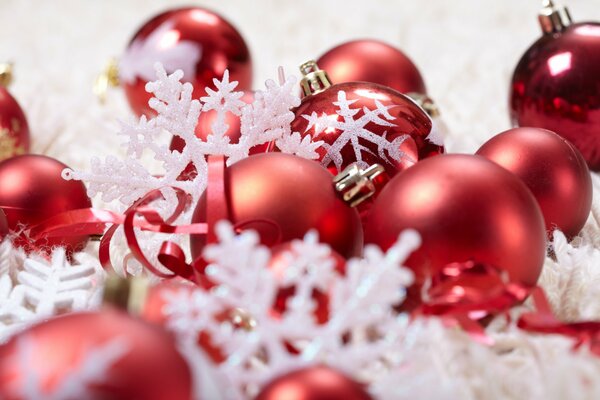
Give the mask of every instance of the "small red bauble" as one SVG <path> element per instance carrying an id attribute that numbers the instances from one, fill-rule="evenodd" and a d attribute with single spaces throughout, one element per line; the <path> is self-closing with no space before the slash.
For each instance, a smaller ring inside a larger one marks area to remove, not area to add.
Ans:
<path id="1" fill-rule="evenodd" d="M 321 242 L 329 245 L 342 256 L 347 258 L 361 254 L 363 241 L 362 230 L 358 213 L 339 198 L 334 190 L 331 174 L 315 162 L 291 155 L 279 153 L 267 153 L 248 157 L 226 168 L 225 195 L 229 209 L 229 217 L 232 223 L 246 229 L 252 229 L 258 232 L 263 244 L 272 244 L 278 239 L 282 243 L 303 237 L 307 231 L 314 229 L 318 232 Z M 192 219 L 194 223 L 206 221 L 206 194 L 199 199 Z M 191 251 L 194 259 L 200 256 L 205 244 L 205 236 L 191 235 Z"/>
<path id="2" fill-rule="evenodd" d="M 491 160 L 520 177 L 536 198 L 543 214 L 549 236 L 556 227 L 570 237 L 577 235 L 584 225 L 590 213 L 592 201 L 592 183 L 589 170 L 580 152 L 565 139 L 550 131 L 538 128 L 516 128 L 496 135 L 482 146 L 476 153 Z"/>
<path id="3" fill-rule="evenodd" d="M 571 24 L 570 17 L 557 7 L 549 6 L 544 9 L 541 19 L 545 34 L 528 49 L 519 61 L 512 78 L 510 99 L 511 117 L 514 125 L 546 128 L 571 141 L 582 154 L 593 171 L 600 171 L 600 72 L 600 23 L 595 22 Z"/>
<path id="4" fill-rule="evenodd" d="M 343 374 L 331 368 L 324 366 L 316 366 L 295 371 L 279 377 L 267 384 L 254 400 L 366 400 L 371 400 L 372 398 L 360 384 L 354 381 Z"/>
<path id="5" fill-rule="evenodd" d="M 270 250 L 272 255 L 269 264 L 269 268 L 274 272 L 276 277 L 281 281 L 286 270 L 289 266 L 290 260 L 297 252 L 291 243 L 285 243 L 274 247 Z M 318 323 L 321 324 L 326 323 L 329 319 L 329 297 L 328 293 L 315 289 L 312 294 L 312 299 L 316 302 L 316 307 L 314 314 Z M 287 308 L 287 302 L 295 293 L 296 288 L 292 286 L 283 287 L 279 290 L 273 310 L 278 316 L 283 314 Z M 331 251 L 329 255 L 333 263 L 335 270 L 342 276 L 345 272 L 346 260 L 334 251 Z"/>
<path id="6" fill-rule="evenodd" d="M 417 230 L 422 237 L 422 246 L 411 254 L 406 263 L 415 273 L 415 288 L 419 288 L 427 278 L 436 276 L 446 264 L 472 261 L 492 266 L 508 273 L 510 281 L 531 285 L 536 283 L 544 263 L 546 244 L 543 217 L 535 199 L 522 181 L 515 175 L 483 157 L 471 155 L 443 155 L 420 162 L 390 181 L 380 194 L 373 206 L 365 227 L 365 242 L 376 244 L 386 250 L 396 241 L 400 232 L 410 228 Z"/>
<path id="7" fill-rule="evenodd" d="M 29 239 L 23 230 L 42 222 L 47 219 L 63 212 L 78 209 L 91 207 L 91 203 L 83 183 L 79 181 L 67 181 L 62 178 L 62 171 L 68 166 L 52 158 L 41 155 L 21 155 L 0 162 L 0 208 L 4 209 L 10 230 L 20 234 L 13 240 L 17 246 L 21 246 L 29 251 L 49 248 L 55 246 L 65 246 L 69 252 L 81 250 L 86 244 L 89 236 L 72 236 L 61 238 L 40 239 L 34 242 Z"/>
<path id="8" fill-rule="evenodd" d="M 239 81 L 238 90 L 246 90 L 251 88 L 252 68 L 250 52 L 242 36 L 231 24 L 218 14 L 199 7 L 192 7 L 167 11 L 158 15 L 144 24 L 134 36 L 119 63 L 119 79 L 134 112 L 139 115 L 153 116 L 155 112 L 147 106 L 151 95 L 145 91 L 146 82 L 155 80 L 154 63 L 161 62 L 168 74 L 180 68 L 184 73 L 184 80 L 193 84 L 194 88 L 193 97 L 198 98 L 205 95 L 205 87 L 211 85 L 214 78 L 221 78 L 225 70 L 229 70 L 231 80 Z"/>
<path id="9" fill-rule="evenodd" d="M 390 177 L 405 169 L 422 159 L 443 153 L 444 149 L 442 143 L 436 138 L 431 136 L 432 128 L 431 119 L 415 102 L 393 89 L 373 83 L 363 82 L 350 82 L 331 85 L 325 71 L 319 69 L 315 63 L 309 62 L 300 67 L 305 75 L 302 82 L 307 95 L 294 111 L 296 117 L 291 124 L 292 131 L 297 131 L 303 136 L 311 135 L 313 141 L 323 140 L 325 145 L 317 149 L 319 161 L 333 173 L 336 174 L 351 164 L 360 161 L 362 166 L 376 164 L 382 165 Z M 354 123 L 345 130 L 335 127 L 319 128 L 322 122 L 310 123 L 309 117 L 314 116 L 330 123 L 342 123 L 345 119 L 336 113 L 340 108 L 340 93 L 350 103 L 348 108 L 357 111 L 352 117 L 356 122 L 365 115 L 364 109 L 375 111 L 378 104 L 388 108 L 389 118 L 380 115 L 378 121 L 372 120 Z M 391 148 L 383 148 L 376 142 L 385 141 L 392 145 L 396 140 L 400 142 Z M 336 157 L 342 161 L 336 165 Z M 394 153 L 402 155 L 395 158 Z"/>
<path id="10" fill-rule="evenodd" d="M 367 39 L 363 40 L 356 40 L 343 43 L 329 50 L 318 59 L 317 63 L 329 76 L 334 83 L 353 82 L 370 82 L 389 87 L 403 93 L 415 93 L 426 94 L 426 89 L 424 81 L 418 69 L 408 57 L 398 49 L 378 40 Z"/>
<path id="11" fill-rule="evenodd" d="M 170 335 L 161 329 L 131 317 L 123 312 L 107 308 L 99 312 L 76 313 L 58 317 L 34 326 L 14 337 L 0 348 L 0 398 L 7 400 L 30 398 L 28 394 L 35 393 L 36 398 L 87 399 L 95 398 L 126 399 L 166 399 L 187 400 L 192 398 L 192 378 L 187 364 L 178 352 Z"/>
<path id="12" fill-rule="evenodd" d="M 28 124 L 24 113 L 18 103 L 4 87 L 0 86 L 0 161 L 8 158 L 28 152 L 30 147 L 30 136 Z"/>

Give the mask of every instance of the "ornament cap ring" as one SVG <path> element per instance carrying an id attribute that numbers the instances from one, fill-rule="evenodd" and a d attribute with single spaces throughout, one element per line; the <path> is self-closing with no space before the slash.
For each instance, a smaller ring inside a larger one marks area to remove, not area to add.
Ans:
<path id="1" fill-rule="evenodd" d="M 300 83 L 304 96 L 314 95 L 323 91 L 330 87 L 332 84 L 326 72 L 320 69 L 314 60 L 310 60 L 300 65 L 299 68 L 303 76 L 303 77 Z"/>
<path id="2" fill-rule="evenodd" d="M 561 32 L 573 22 L 568 8 L 564 6 L 556 6 L 552 0 L 544 0 L 543 7 L 538 16 L 541 28 L 544 34 L 552 34 Z"/>

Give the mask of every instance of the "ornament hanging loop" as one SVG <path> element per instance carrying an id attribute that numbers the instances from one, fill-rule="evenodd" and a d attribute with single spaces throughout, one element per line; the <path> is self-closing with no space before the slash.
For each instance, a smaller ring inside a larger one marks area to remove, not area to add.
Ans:
<path id="1" fill-rule="evenodd" d="M 330 87 L 332 84 L 326 72 L 320 69 L 313 59 L 302 64 L 299 68 L 303 76 L 303 77 L 300 83 L 304 96 L 314 95 L 323 91 Z"/>
<path id="2" fill-rule="evenodd" d="M 381 165 L 375 164 L 365 169 L 360 168 L 357 164 L 352 164 L 334 178 L 334 183 L 336 191 L 342 194 L 343 200 L 348 203 L 351 207 L 355 207 L 367 199 L 375 194 L 376 190 L 375 179 L 381 176 L 385 170 Z"/>
<path id="3" fill-rule="evenodd" d="M 13 77 L 13 64 L 11 63 L 0 63 L 0 87 L 7 87 L 12 83 Z"/>
<path id="4" fill-rule="evenodd" d="M 544 34 L 552 34 L 561 32 L 566 28 L 571 25 L 572 21 L 570 13 L 567 7 L 555 5 L 552 0 L 544 0 L 543 7 L 538 16 L 541 28 Z"/>
<path id="5" fill-rule="evenodd" d="M 102 104 L 106 101 L 106 95 L 109 89 L 109 88 L 118 87 L 120 83 L 119 78 L 118 62 L 115 58 L 111 58 L 107 63 L 104 69 L 97 77 L 94 83 L 93 90 L 94 93 Z"/>

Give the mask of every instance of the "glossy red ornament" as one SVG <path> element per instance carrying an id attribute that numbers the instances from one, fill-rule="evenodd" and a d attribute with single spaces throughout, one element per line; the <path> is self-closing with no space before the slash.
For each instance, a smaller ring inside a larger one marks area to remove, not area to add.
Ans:
<path id="1" fill-rule="evenodd" d="M 592 201 L 592 183 L 589 170 L 580 152 L 565 139 L 550 131 L 538 128 L 516 128 L 496 135 L 482 146 L 476 153 L 491 160 L 520 177 L 536 198 L 544 217 L 547 231 L 551 239 L 553 229 L 558 228 L 569 237 L 577 235 L 584 225 L 590 213 Z"/>
<path id="2" fill-rule="evenodd" d="M 519 61 L 512 78 L 510 101 L 512 123 L 519 126 L 544 128 L 555 132 L 570 141 L 582 153 L 590 168 L 595 171 L 600 171 L 600 72 L 600 23 L 591 22 L 569 25 L 559 32 L 545 34 L 528 49 Z"/>
<path id="3" fill-rule="evenodd" d="M 419 71 L 413 62 L 400 50 L 379 40 L 363 39 L 343 43 L 329 50 L 318 59 L 317 63 L 329 76 L 333 83 L 354 82 L 370 82 L 389 87 L 402 93 L 415 93 L 426 94 L 426 89 L 424 81 Z"/>
<path id="4" fill-rule="evenodd" d="M 544 262 L 546 246 L 543 216 L 535 199 L 522 181 L 515 175 L 483 157 L 472 155 L 443 155 L 420 162 L 390 181 L 380 194 L 373 206 L 365 227 L 365 239 L 367 243 L 374 243 L 386 250 L 396 241 L 400 232 L 410 228 L 417 230 L 422 237 L 422 246 L 411 255 L 405 264 L 415 272 L 414 294 L 427 278 L 436 276 L 446 264 L 470 261 L 489 265 L 507 273 L 510 281 L 531 285 L 536 284 Z"/>
<path id="5" fill-rule="evenodd" d="M 269 262 L 269 268 L 274 272 L 276 277 L 282 281 L 285 271 L 289 266 L 290 260 L 297 252 L 291 243 L 285 243 L 271 248 L 271 258 Z M 316 309 L 314 313 L 316 319 L 319 324 L 325 324 L 329 319 L 329 294 L 318 289 L 315 289 L 312 294 L 312 298 L 316 304 Z M 273 310 L 276 316 L 280 316 L 287 310 L 287 301 L 295 294 L 296 288 L 293 286 L 282 287 L 278 292 Z M 341 275 L 345 275 L 346 260 L 334 251 L 331 251 L 329 256 L 334 264 L 335 270 Z"/>
<path id="6" fill-rule="evenodd" d="M 138 115 L 154 116 L 155 112 L 147 106 L 151 95 L 144 90 L 146 83 L 155 80 L 154 63 L 161 62 L 168 74 L 180 68 L 184 73 L 184 80 L 193 84 L 194 88 L 193 97 L 198 98 L 205 95 L 205 87 L 210 86 L 214 78 L 221 78 L 225 70 L 229 70 L 230 80 L 239 82 L 237 90 L 247 90 L 251 88 L 252 74 L 252 66 L 250 52 L 243 38 L 233 25 L 218 14 L 200 7 L 190 7 L 167 11 L 156 16 L 144 24 L 133 37 L 119 63 L 119 79 L 133 111 Z"/>
<path id="7" fill-rule="evenodd" d="M 28 398 L 27 393 L 38 393 L 38 398 L 75 398 L 138 399 L 161 400 L 166 399 L 187 400 L 192 398 L 192 380 L 189 368 L 177 350 L 171 336 L 160 328 L 131 317 L 123 312 L 107 308 L 98 312 L 75 313 L 58 317 L 36 325 L 17 335 L 0 348 L 0 398 L 7 400 L 17 400 Z"/>
<path id="8" fill-rule="evenodd" d="M 341 200 L 334 191 L 331 174 L 315 162 L 288 154 L 276 153 L 268 153 L 251 156 L 236 163 L 226 169 L 225 194 L 231 222 L 243 229 L 253 229 L 259 233 L 262 243 L 272 245 L 303 237 L 307 231 L 314 229 L 318 232 L 320 241 L 329 245 L 342 256 L 347 258 L 360 255 L 362 251 L 363 236 L 358 213 Z M 206 239 L 204 235 L 192 235 L 190 242 L 192 255 L 195 259 L 201 255 Z M 206 221 L 206 192 L 198 202 L 192 219 L 194 223 Z"/>
<path id="9" fill-rule="evenodd" d="M 9 232 L 8 223 L 5 212 L 0 208 L 0 242 Z"/>
<path id="10" fill-rule="evenodd" d="M 0 85 L 0 161 L 8 158 L 28 152 L 30 148 L 30 134 L 28 125 L 25 114 L 17 102 L 5 88 Z"/>
<path id="11" fill-rule="evenodd" d="M 65 246 L 69 252 L 81 250 L 86 244 L 89 236 L 71 236 L 60 238 L 40 239 L 34 242 L 29 239 L 23 230 L 65 211 L 91 207 L 91 203 L 83 183 L 79 181 L 67 181 L 62 178 L 62 171 L 68 166 L 52 158 L 41 155 L 21 155 L 0 162 L 0 208 L 4 209 L 10 230 L 18 234 L 14 240 L 15 245 L 24 247 L 28 251 L 43 249 L 47 250 L 53 246 Z"/>
<path id="12" fill-rule="evenodd" d="M 423 109 L 401 93 L 387 87 L 372 83 L 362 82 L 338 83 L 331 86 L 325 85 L 325 89 L 305 97 L 294 112 L 296 117 L 291 124 L 292 131 L 300 132 L 303 137 L 310 135 L 313 141 L 323 140 L 329 146 L 341 141 L 342 130 L 335 128 L 327 128 L 319 133 L 305 117 L 314 114 L 325 117 L 330 121 L 342 121 L 342 117 L 336 114 L 339 91 L 345 92 L 347 100 L 355 102 L 350 107 L 358 111 L 353 118 L 358 119 L 364 115 L 363 108 L 376 109 L 376 101 L 391 108 L 387 110 L 392 117 L 389 122 L 394 125 L 390 126 L 367 122 L 364 128 L 381 139 L 385 138 L 389 143 L 407 134 L 409 136 L 393 151 L 401 151 L 405 154 L 399 160 L 395 160 L 386 153 L 386 157 L 382 157 L 377 144 L 360 136 L 357 141 L 359 147 L 353 145 L 351 140 L 346 142 L 339 153 L 343 159 L 339 171 L 328 153 L 327 147 L 323 146 L 317 149 L 319 159 L 334 175 L 358 160 L 357 151 L 361 156 L 362 160 L 366 165 L 378 164 L 382 165 L 390 177 L 425 158 L 443 153 L 444 149 L 442 143 L 430 135 L 432 131 L 432 122 Z M 310 72 L 308 77 L 316 72 Z M 318 69 L 317 73 L 324 72 Z"/>
<path id="13" fill-rule="evenodd" d="M 365 400 L 372 400 L 372 398 L 366 391 L 363 386 L 341 373 L 331 368 L 324 366 L 316 366 L 302 369 L 286 374 L 275 379 L 266 385 L 254 400 Z"/>

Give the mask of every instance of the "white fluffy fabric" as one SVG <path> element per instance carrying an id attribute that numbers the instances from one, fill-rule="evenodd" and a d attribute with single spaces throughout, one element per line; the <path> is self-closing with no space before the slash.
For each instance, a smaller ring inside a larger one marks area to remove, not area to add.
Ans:
<path id="1" fill-rule="evenodd" d="M 451 152 L 472 152 L 489 137 L 509 127 L 507 105 L 508 85 L 512 71 L 521 54 L 541 34 L 535 17 L 542 1 L 503 0 L 403 1 L 275 1 L 214 0 L 195 3 L 219 12 L 235 24 L 247 40 L 253 52 L 256 88 L 266 79 L 275 77 L 279 64 L 296 75 L 298 65 L 344 40 L 368 37 L 382 39 L 401 48 L 415 61 L 425 78 L 429 93 L 439 105 L 448 128 L 447 147 Z M 109 57 L 120 55 L 133 32 L 149 17 L 160 11 L 178 4 L 172 1 L 120 0 L 87 1 L 67 0 L 44 2 L 29 0 L 2 0 L 0 7 L 0 61 L 14 61 L 16 78 L 11 90 L 27 113 L 33 137 L 33 151 L 55 157 L 74 168 L 89 169 L 90 157 L 120 154 L 117 120 L 132 118 L 122 94 L 117 90 L 111 92 L 106 105 L 99 105 L 91 91 L 94 78 Z M 406 382 L 412 383 L 400 394 L 380 390 L 381 398 L 542 399 L 600 399 L 600 359 L 585 350 L 571 351 L 571 341 L 558 336 L 530 335 L 517 330 L 490 332 L 497 342 L 491 347 L 475 344 L 466 335 L 442 329 L 433 322 L 431 327 L 426 324 L 408 355 L 414 359 L 406 373 Z M 541 282 L 558 316 L 564 320 L 600 319 L 600 177 L 594 175 L 594 203 L 592 215 L 580 237 L 569 243 L 559 234 L 555 236 L 556 261 L 547 258 Z M 568 4 L 575 20 L 600 20 L 600 9 L 596 0 L 570 0 Z"/>

